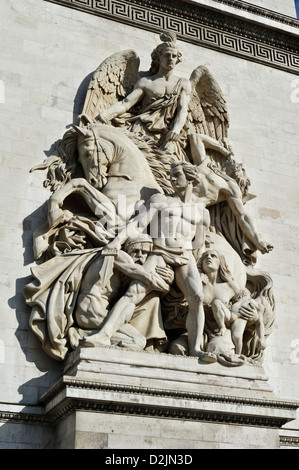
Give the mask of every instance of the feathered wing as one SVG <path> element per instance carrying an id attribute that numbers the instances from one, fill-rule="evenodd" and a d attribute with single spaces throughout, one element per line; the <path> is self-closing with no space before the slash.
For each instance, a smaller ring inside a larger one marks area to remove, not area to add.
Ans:
<path id="1" fill-rule="evenodd" d="M 121 100 L 133 90 L 138 78 L 138 72 L 140 60 L 134 50 L 121 51 L 110 56 L 104 61 L 100 65 L 94 73 L 87 90 L 86 96 L 82 113 L 92 119 L 95 119 L 98 114 L 105 109 L 109 108 L 114 103 Z"/>
<path id="2" fill-rule="evenodd" d="M 190 80 L 192 86 L 192 90 L 189 108 L 189 122 L 195 133 L 205 134 L 221 142 L 226 139 L 229 125 L 229 120 L 226 102 L 223 96 L 223 94 L 218 84 L 213 76 L 205 66 L 199 66 L 191 73 Z"/>

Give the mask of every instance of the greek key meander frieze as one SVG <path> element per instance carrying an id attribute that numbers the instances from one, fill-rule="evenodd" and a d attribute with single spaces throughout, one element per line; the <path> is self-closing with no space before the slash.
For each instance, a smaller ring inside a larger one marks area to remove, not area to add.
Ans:
<path id="1" fill-rule="evenodd" d="M 156 32 L 163 30 L 174 31 L 181 40 L 251 60 L 273 67 L 295 73 L 299 73 L 299 43 L 298 39 L 286 34 L 278 32 L 268 28 L 218 12 L 206 9 L 202 7 L 175 1 L 171 2 L 148 0 L 46 0 L 48 1 L 77 9 L 118 21 Z M 251 9 L 247 10 L 261 15 L 262 10 L 266 17 L 298 27 L 299 22 L 278 14 L 269 15 L 270 13 L 258 8 Z M 227 1 L 223 3 L 229 3 L 241 9 L 240 2 Z M 243 3 L 241 8 L 245 8 Z"/>

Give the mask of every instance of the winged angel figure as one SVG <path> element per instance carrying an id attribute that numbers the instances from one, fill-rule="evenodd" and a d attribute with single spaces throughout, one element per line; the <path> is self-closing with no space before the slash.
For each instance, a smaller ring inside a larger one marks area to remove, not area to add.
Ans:
<path id="1" fill-rule="evenodd" d="M 235 159 L 228 141 L 229 118 L 223 93 L 210 71 L 204 66 L 197 67 L 188 78 L 176 77 L 173 72 L 182 57 L 176 43 L 176 34 L 169 32 L 160 34 L 161 43 L 151 53 L 152 62 L 149 72 L 139 72 L 140 60 L 134 50 L 116 53 L 106 59 L 95 72 L 89 85 L 79 124 L 66 132 L 52 157 L 33 169 L 48 169 L 48 177 L 44 185 L 50 185 L 53 193 L 49 200 L 48 220 L 46 226 L 38 230 L 35 239 L 35 250 L 37 259 L 50 247 L 52 259 L 43 264 L 50 263 L 54 279 L 43 278 L 43 269 L 34 271 L 35 283 L 26 286 L 25 295 L 27 303 L 33 306 L 31 321 L 33 329 L 40 338 L 45 338 L 44 321 L 52 315 L 47 310 L 55 300 L 57 306 L 57 290 L 41 291 L 40 286 L 65 278 L 60 284 L 61 312 L 56 313 L 53 306 L 53 317 L 47 322 L 55 328 L 48 332 L 50 339 L 44 347 L 51 356 L 64 359 L 69 341 L 74 349 L 78 343 L 78 327 L 74 335 L 76 298 L 78 303 L 84 289 L 84 282 L 91 285 L 89 297 L 98 280 L 86 281 L 85 271 L 100 255 L 100 264 L 106 265 L 102 258 L 103 249 L 115 235 L 106 230 L 100 216 L 111 213 L 116 225 L 127 223 L 134 211 L 124 215 L 116 212 L 115 203 L 119 194 L 124 194 L 133 205 L 141 200 L 146 201 L 155 193 L 171 195 L 175 192 L 171 179 L 171 168 L 175 162 L 187 162 L 195 168 L 192 177 L 194 192 L 209 210 L 210 230 L 206 240 L 223 240 L 242 263 L 241 272 L 246 276 L 246 264 L 254 266 L 256 250 L 267 253 L 274 247 L 260 239 L 249 216 L 245 214 L 244 205 L 251 196 L 248 191 L 250 182 L 242 165 Z M 67 205 L 68 196 L 76 193 L 83 197 L 94 217 L 74 214 L 77 202 Z M 144 279 L 146 275 L 133 269 L 129 269 L 118 268 L 132 279 Z M 81 315 L 90 318 L 86 324 L 77 318 L 77 325 L 94 330 L 100 326 L 91 324 L 91 313 L 87 311 Z M 65 286 L 74 288 L 67 306 L 65 302 Z M 159 305 L 156 309 L 156 323 L 161 325 L 161 313 Z M 164 273 L 165 279 L 156 280 L 156 285 L 164 284 L 168 275 Z M 58 258 L 67 252 L 70 256 Z M 253 275 L 249 280 L 254 286 Z M 56 296 L 52 302 L 53 291 Z"/>
<path id="2" fill-rule="evenodd" d="M 241 204 L 232 207 L 231 200 L 223 197 L 224 191 L 228 188 L 224 187 L 221 195 L 208 202 L 211 218 L 211 224 L 217 232 L 222 233 L 228 241 L 239 254 L 244 262 L 250 265 L 255 263 L 255 251 L 267 252 L 272 249 L 271 245 L 259 241 L 251 221 L 245 226 L 242 222 L 244 204 L 253 197 L 248 191 L 250 182 L 242 165 L 233 156 L 232 149 L 228 142 L 229 119 L 226 102 L 217 81 L 206 67 L 201 65 L 194 70 L 189 79 L 176 77 L 173 72 L 176 64 L 180 62 L 182 55 L 177 46 L 175 33 L 166 32 L 159 35 L 162 41 L 151 54 L 152 62 L 149 72 L 139 73 L 139 58 L 133 50 L 118 53 L 106 59 L 95 72 L 88 89 L 80 124 L 91 122 L 107 124 L 125 129 L 127 135 L 143 152 L 156 180 L 165 193 L 172 194 L 173 190 L 170 181 L 170 169 L 173 162 L 180 160 L 192 162 L 202 173 L 210 173 L 226 186 L 238 187 L 240 192 L 232 196 L 240 200 Z"/>
<path id="3" fill-rule="evenodd" d="M 217 154 L 228 158 L 232 153 L 227 142 L 227 132 L 229 125 L 226 103 L 220 88 L 207 67 L 200 66 L 194 70 L 189 79 L 176 77 L 173 73 L 174 66 L 181 61 L 181 54 L 176 45 L 176 37 L 174 33 L 164 33 L 159 36 L 162 41 L 152 52 L 152 62 L 149 72 L 139 72 L 139 58 L 133 50 L 117 53 L 106 59 L 95 72 L 88 89 L 82 115 L 83 121 L 86 115 L 92 120 L 106 124 L 110 123 L 116 127 L 125 127 L 130 133 L 129 135 L 141 149 L 146 143 L 151 149 L 147 157 L 150 165 L 160 184 L 166 192 L 173 192 L 169 180 L 169 167 L 174 160 L 184 160 L 199 164 L 206 156 L 206 148 L 217 162 Z M 197 136 L 195 149 L 195 141 L 190 148 L 189 138 L 192 134 Z M 223 158 L 219 160 L 223 163 Z"/>

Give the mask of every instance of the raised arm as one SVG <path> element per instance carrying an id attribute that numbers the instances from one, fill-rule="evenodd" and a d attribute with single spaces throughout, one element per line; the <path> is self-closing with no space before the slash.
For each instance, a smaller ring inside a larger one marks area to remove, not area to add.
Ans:
<path id="1" fill-rule="evenodd" d="M 233 182 L 227 182 L 227 190 L 223 190 L 226 200 L 229 206 L 236 217 L 239 225 L 244 234 L 251 240 L 258 250 L 264 254 L 270 252 L 273 248 L 273 246 L 262 240 L 260 238 L 257 233 L 252 220 L 246 212 L 242 201 L 242 197 L 241 192 L 238 186 Z"/>

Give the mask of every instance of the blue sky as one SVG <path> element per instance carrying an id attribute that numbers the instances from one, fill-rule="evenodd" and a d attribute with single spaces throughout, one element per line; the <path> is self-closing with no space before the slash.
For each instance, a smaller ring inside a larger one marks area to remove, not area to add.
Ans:
<path id="1" fill-rule="evenodd" d="M 297 13 L 297 18 L 299 18 L 299 0 L 295 0 L 295 4 Z"/>

